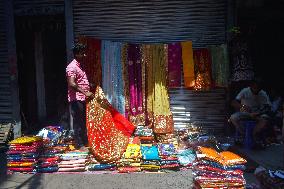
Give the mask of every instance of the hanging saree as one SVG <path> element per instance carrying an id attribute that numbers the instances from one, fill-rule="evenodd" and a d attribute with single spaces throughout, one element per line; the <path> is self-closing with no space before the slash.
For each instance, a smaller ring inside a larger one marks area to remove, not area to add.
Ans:
<path id="1" fill-rule="evenodd" d="M 211 59 L 210 55 L 209 50 L 204 48 L 205 49 L 195 49 L 193 52 L 195 68 L 195 72 L 196 78 L 194 88 L 196 90 L 208 90 L 210 89 L 212 85 L 211 66 Z"/>
<path id="2" fill-rule="evenodd" d="M 167 45 L 163 45 L 159 44 L 160 45 L 143 45 L 142 50 L 143 57 L 143 61 L 145 61 L 146 69 L 146 88 L 147 98 L 146 102 L 147 112 L 147 125 L 153 127 L 153 131 L 158 134 L 173 133 L 173 119 L 172 114 L 170 110 L 170 106 L 168 93 L 167 82 L 167 61 L 168 56 L 167 54 L 168 50 Z"/>
<path id="3" fill-rule="evenodd" d="M 129 98 L 130 100 L 129 88 L 129 84 L 128 67 L 127 54 L 128 44 L 123 44 L 121 50 L 121 62 L 122 68 L 123 80 L 124 86 L 125 108 L 125 117 L 128 118 L 129 108 L 130 110 L 130 105 Z"/>
<path id="4" fill-rule="evenodd" d="M 194 85 L 195 76 L 194 67 L 193 54 L 192 43 L 191 41 L 181 42 L 182 48 L 182 55 L 183 67 L 184 79 L 184 83 L 185 87 L 193 87 Z"/>
<path id="5" fill-rule="evenodd" d="M 125 106 L 124 93 L 123 86 L 124 88 L 122 72 L 121 57 L 121 50 L 122 44 L 117 42 L 106 41 L 102 41 L 102 63 L 103 71 L 102 75 L 103 77 L 103 89 L 106 93 L 106 97 L 113 107 L 118 110 L 121 114 L 125 115 Z"/>
<path id="6" fill-rule="evenodd" d="M 219 46 L 210 46 L 210 51 L 212 59 L 212 78 L 214 82 L 215 86 L 223 87 L 227 87 L 228 86 L 229 78 L 229 59 L 228 55 L 227 46 L 226 44 L 223 44 Z"/>
<path id="7" fill-rule="evenodd" d="M 181 71 L 182 55 L 182 51 L 180 43 L 172 43 L 168 45 L 168 79 L 169 87 L 180 87 L 181 85 Z"/>
<path id="8" fill-rule="evenodd" d="M 85 37 L 81 36 L 78 41 L 86 45 L 86 52 L 87 56 L 84 59 L 84 65 L 83 63 L 88 79 L 89 83 L 91 83 L 90 89 L 93 93 L 95 91 L 96 87 L 97 86 L 101 86 L 102 84 L 102 75 L 101 56 L 101 40 L 96 39 L 88 37 Z"/>
<path id="9" fill-rule="evenodd" d="M 129 107 L 128 112 L 129 120 L 136 125 L 145 125 L 145 116 L 143 106 L 143 98 L 142 77 L 142 70 L 141 57 L 141 53 L 140 46 L 136 44 L 129 44 L 128 47 L 127 56 L 128 68 L 129 90 Z"/>
<path id="10" fill-rule="evenodd" d="M 95 98 L 87 102 L 87 129 L 88 139 L 90 146 L 92 152 L 94 156 L 99 162 L 103 162 L 107 163 L 112 162 L 119 160 L 125 151 L 129 142 L 129 138 L 134 131 L 135 128 L 125 117 L 115 110 L 107 100 L 101 88 L 97 87 L 95 94 Z"/>

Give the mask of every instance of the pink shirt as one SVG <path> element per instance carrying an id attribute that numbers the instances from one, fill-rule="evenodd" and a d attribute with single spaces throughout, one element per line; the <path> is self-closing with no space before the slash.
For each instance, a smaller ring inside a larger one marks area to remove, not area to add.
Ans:
<path id="1" fill-rule="evenodd" d="M 75 59 L 67 66 L 66 71 L 66 76 L 69 77 L 74 77 L 75 79 L 76 84 L 85 91 L 89 91 L 90 89 L 89 82 L 87 78 L 86 72 L 83 70 L 82 69 L 80 63 L 76 60 Z M 81 93 L 76 91 L 72 88 L 68 86 L 68 100 L 69 102 L 77 100 L 81 101 L 85 101 L 86 98 L 84 94 Z"/>

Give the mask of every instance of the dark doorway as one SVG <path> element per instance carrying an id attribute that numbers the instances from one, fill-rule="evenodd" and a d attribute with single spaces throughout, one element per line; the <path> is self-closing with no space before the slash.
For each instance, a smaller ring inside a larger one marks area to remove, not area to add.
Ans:
<path id="1" fill-rule="evenodd" d="M 60 120 L 66 109 L 67 100 L 66 88 L 67 88 L 65 75 L 66 59 L 66 47 L 64 15 L 59 15 L 55 16 L 33 16 L 15 17 L 16 32 L 16 39 L 18 62 L 19 84 L 21 109 L 23 128 L 23 132 L 29 133 L 37 130 L 44 126 L 49 124 L 56 125 L 60 124 Z"/>

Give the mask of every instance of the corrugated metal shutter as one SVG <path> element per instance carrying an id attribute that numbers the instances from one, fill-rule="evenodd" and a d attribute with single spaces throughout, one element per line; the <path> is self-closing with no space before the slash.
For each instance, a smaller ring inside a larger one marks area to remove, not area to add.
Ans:
<path id="1" fill-rule="evenodd" d="M 181 128 L 185 126 L 190 123 L 198 123 L 203 129 L 208 131 L 212 134 L 220 135 L 224 133 L 224 124 L 226 120 L 226 91 L 223 89 L 216 89 L 208 91 L 198 91 L 190 90 L 183 88 L 176 88 L 170 90 L 170 99 L 171 109 L 174 118 L 175 128 Z"/>
<path id="2" fill-rule="evenodd" d="M 12 111 L 11 92 L 10 77 L 8 59 L 7 36 L 6 38 L 6 21 L 5 17 L 6 17 L 4 12 L 5 4 L 4 6 L 5 1 L 0 1 L 0 122 L 10 122 L 12 119 Z"/>
<path id="3" fill-rule="evenodd" d="M 226 0 L 178 0 L 174 1 L 156 0 L 122 0 L 118 1 L 110 0 L 98 0 L 94 1 L 84 0 L 73 0 L 74 27 L 75 36 L 82 35 L 110 40 L 132 42 L 168 42 L 188 40 L 193 40 L 193 47 L 202 47 L 213 44 L 220 44 L 225 42 L 226 14 Z"/>
<path id="4" fill-rule="evenodd" d="M 14 14 L 18 16 L 29 15 L 47 15 L 60 14 L 64 14 L 64 0 L 15 0 L 13 1 L 14 7 Z"/>

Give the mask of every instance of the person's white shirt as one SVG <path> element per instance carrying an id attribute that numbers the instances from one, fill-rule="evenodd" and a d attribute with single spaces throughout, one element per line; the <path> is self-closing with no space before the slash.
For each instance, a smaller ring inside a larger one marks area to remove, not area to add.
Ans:
<path id="1" fill-rule="evenodd" d="M 251 90 L 250 87 L 245 87 L 247 88 L 242 89 L 236 97 L 236 100 L 240 101 L 241 104 L 247 106 L 251 109 L 252 112 L 257 112 L 264 106 L 262 105 L 267 105 L 271 106 L 271 103 L 267 94 L 264 90 L 260 90 L 258 94 L 254 94 Z"/>

